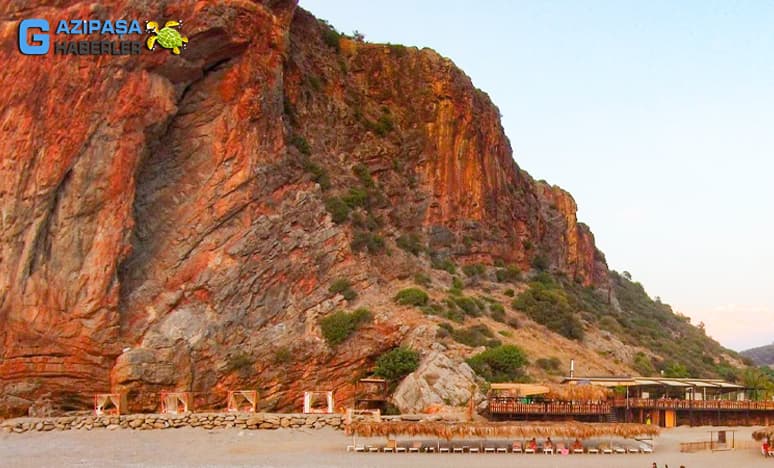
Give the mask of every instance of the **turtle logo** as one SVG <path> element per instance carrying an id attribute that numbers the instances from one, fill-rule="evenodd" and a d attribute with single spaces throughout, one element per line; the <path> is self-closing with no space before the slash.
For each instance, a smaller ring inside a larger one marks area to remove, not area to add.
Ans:
<path id="1" fill-rule="evenodd" d="M 156 43 L 166 49 L 170 49 L 173 54 L 178 55 L 181 53 L 181 49 L 186 47 L 188 42 L 188 38 L 180 33 L 175 27 L 180 27 L 183 21 L 167 21 L 163 28 L 159 29 L 158 23 L 154 21 L 148 21 L 146 24 L 146 30 L 152 33 L 147 39 L 146 44 L 149 50 L 155 50 Z"/>

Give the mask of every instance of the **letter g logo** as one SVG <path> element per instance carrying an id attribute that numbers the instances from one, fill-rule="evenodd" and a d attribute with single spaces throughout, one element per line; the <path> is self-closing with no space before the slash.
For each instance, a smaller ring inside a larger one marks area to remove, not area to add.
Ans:
<path id="1" fill-rule="evenodd" d="M 18 38 L 18 44 L 20 52 L 25 55 L 44 55 L 49 51 L 50 45 L 50 39 L 48 34 L 32 34 L 32 43 L 28 42 L 28 31 L 32 29 L 37 29 L 44 33 L 50 30 L 48 20 L 36 18 L 22 20 L 19 25 Z"/>

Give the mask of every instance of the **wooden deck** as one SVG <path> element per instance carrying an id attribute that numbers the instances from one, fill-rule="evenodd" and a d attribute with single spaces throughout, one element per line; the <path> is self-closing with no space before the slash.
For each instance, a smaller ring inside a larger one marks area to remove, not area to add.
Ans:
<path id="1" fill-rule="evenodd" d="M 489 413 L 495 415 L 519 415 L 523 414 L 556 415 L 605 415 L 611 413 L 612 408 L 609 403 L 573 402 L 555 402 L 521 403 L 518 398 L 508 397 L 496 397 L 489 400 Z"/>
<path id="2" fill-rule="evenodd" d="M 633 408 L 704 411 L 702 410 L 717 411 L 774 411 L 774 401 L 740 401 L 718 400 L 693 400 L 661 399 L 644 399 L 630 398 L 627 405 L 627 399 L 615 399 L 614 406 L 618 408 L 628 407 Z"/>

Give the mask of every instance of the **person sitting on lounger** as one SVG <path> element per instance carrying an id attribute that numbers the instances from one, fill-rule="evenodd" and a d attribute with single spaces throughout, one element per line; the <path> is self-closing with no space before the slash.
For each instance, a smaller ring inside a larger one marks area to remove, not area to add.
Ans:
<path id="1" fill-rule="evenodd" d="M 543 447 L 544 451 L 553 450 L 554 446 L 552 441 L 550 437 L 548 437 Z"/>
<path id="2" fill-rule="evenodd" d="M 533 450 L 533 451 L 537 450 L 537 442 L 535 438 L 533 438 L 528 442 L 527 447 L 527 448 Z"/>
<path id="3" fill-rule="evenodd" d="M 765 457 L 768 457 L 769 455 L 769 450 L 770 446 L 768 441 L 764 441 L 763 445 L 762 446 L 762 451 Z"/>
<path id="4" fill-rule="evenodd" d="M 583 450 L 583 446 L 581 442 L 578 438 L 576 438 L 572 445 L 572 449 L 573 451 L 578 450 Z"/>

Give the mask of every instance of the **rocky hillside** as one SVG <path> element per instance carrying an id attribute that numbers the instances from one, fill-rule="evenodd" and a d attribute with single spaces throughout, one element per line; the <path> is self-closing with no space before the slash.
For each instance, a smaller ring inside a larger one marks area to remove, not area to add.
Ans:
<path id="1" fill-rule="evenodd" d="M 750 359 L 755 365 L 764 366 L 769 366 L 774 367 L 774 344 L 753 348 L 743 351 L 740 354 L 745 357 Z"/>
<path id="2" fill-rule="evenodd" d="M 503 344 L 519 345 L 529 360 L 522 378 L 557 378 L 575 358 L 578 373 L 687 372 L 704 375 L 732 374 L 738 359 L 666 306 L 651 300 L 640 285 L 609 271 L 588 227 L 577 221 L 575 200 L 564 190 L 533 179 L 517 165 L 494 104 L 451 61 L 428 49 L 366 43 L 343 36 L 288 0 L 195 2 L 155 5 L 129 0 L 107 6 L 73 1 L 44 1 L 31 8 L 15 1 L 0 6 L 3 18 L 0 81 L 2 85 L 0 292 L 0 414 L 18 414 L 39 401 L 67 410 L 88 407 L 92 392 L 127 391 L 133 409 L 153 410 L 162 389 L 196 391 L 198 404 L 220 405 L 228 388 L 258 388 L 263 410 L 299 409 L 303 389 L 331 388 L 342 406 L 349 403 L 356 378 L 369 373 L 378 357 L 402 344 L 448 369 L 481 350 Z M 16 51 L 17 22 L 22 17 L 82 18 L 91 17 L 181 18 L 190 44 L 179 57 L 162 50 L 134 56 L 26 57 Z"/>

